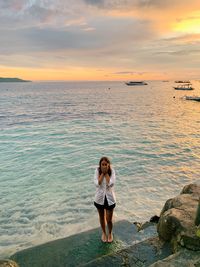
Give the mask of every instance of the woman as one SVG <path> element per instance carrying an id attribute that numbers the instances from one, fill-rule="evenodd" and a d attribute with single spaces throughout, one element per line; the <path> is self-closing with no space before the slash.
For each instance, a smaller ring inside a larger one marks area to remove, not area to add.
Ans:
<path id="1" fill-rule="evenodd" d="M 111 164 L 109 159 L 106 157 L 102 157 L 99 162 L 99 166 L 95 171 L 94 182 L 96 186 L 96 191 L 94 204 L 98 211 L 99 215 L 99 219 L 102 230 L 102 234 L 101 241 L 111 243 L 113 240 L 113 236 L 112 231 L 113 225 L 112 221 L 113 215 L 113 211 L 115 207 L 116 203 L 115 195 L 113 187 L 115 182 L 115 172 L 113 168 L 111 168 Z M 107 223 L 108 231 L 108 235 L 107 237 L 106 230 L 106 224 Z"/>

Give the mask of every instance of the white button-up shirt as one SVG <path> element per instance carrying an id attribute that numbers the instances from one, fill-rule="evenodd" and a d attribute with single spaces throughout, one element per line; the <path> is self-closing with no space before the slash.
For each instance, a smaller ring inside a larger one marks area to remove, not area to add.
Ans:
<path id="1" fill-rule="evenodd" d="M 104 205 L 104 201 L 105 197 L 106 196 L 108 203 L 109 206 L 115 204 L 116 202 L 115 194 L 114 191 L 114 187 L 113 189 L 115 182 L 116 178 L 115 176 L 115 172 L 113 168 L 111 169 L 112 173 L 111 172 L 110 180 L 108 185 L 106 185 L 106 180 L 105 175 L 102 182 L 99 186 L 98 179 L 99 175 L 99 171 L 98 168 L 96 168 L 94 178 L 94 182 L 96 186 L 96 189 L 95 200 L 94 200 L 97 204 Z"/>

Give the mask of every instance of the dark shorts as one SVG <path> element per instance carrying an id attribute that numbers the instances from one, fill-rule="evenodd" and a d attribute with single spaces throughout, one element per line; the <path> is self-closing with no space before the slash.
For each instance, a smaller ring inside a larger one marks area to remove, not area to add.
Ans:
<path id="1" fill-rule="evenodd" d="M 101 205 L 95 202 L 94 203 L 94 204 L 96 208 L 101 210 L 106 209 L 107 210 L 111 210 L 115 208 L 116 204 L 110 205 L 109 207 L 108 202 L 106 197 L 105 195 L 104 205 Z"/>

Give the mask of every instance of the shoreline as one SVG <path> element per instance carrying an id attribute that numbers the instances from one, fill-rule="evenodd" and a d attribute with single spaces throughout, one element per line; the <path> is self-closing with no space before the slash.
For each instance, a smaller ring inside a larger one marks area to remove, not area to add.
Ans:
<path id="1" fill-rule="evenodd" d="M 169 265 L 172 266 L 188 266 L 188 261 L 200 264 L 200 236 L 196 235 L 196 229 L 195 222 L 200 221 L 198 210 L 200 209 L 200 185 L 195 184 L 191 184 L 184 187 L 178 196 L 167 200 L 161 212 L 160 217 L 154 216 L 147 222 L 142 224 L 137 222 L 133 223 L 126 221 L 119 221 L 114 224 L 114 240 L 112 244 L 103 244 L 100 240 L 100 227 L 88 231 L 50 242 L 18 252 L 11 256 L 10 259 L 16 261 L 20 267 L 27 267 L 54 266 L 58 267 L 67 265 L 74 266 L 81 263 L 85 266 L 105 266 L 105 261 L 112 263 L 117 260 L 118 263 L 123 262 L 124 252 L 131 261 L 145 262 L 145 266 L 164 266 L 172 262 L 181 261 L 181 265 Z M 137 249 L 141 253 L 139 259 L 137 257 Z M 185 216 L 185 212 L 189 213 L 191 217 Z M 155 252 L 156 250 L 161 252 Z"/>

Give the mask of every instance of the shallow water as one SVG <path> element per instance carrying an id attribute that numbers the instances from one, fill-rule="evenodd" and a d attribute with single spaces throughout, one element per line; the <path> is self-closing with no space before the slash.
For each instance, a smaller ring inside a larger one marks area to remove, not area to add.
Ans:
<path id="1" fill-rule="evenodd" d="M 114 220 L 126 219 L 130 221 L 144 221 L 149 219 L 152 215 L 159 214 L 166 200 L 178 194 L 184 185 L 199 181 L 198 171 L 200 160 L 200 102 L 183 100 L 184 95 L 200 94 L 200 82 L 193 82 L 195 92 L 176 91 L 172 88 L 173 82 L 164 83 L 149 81 L 147 86 L 136 86 L 130 87 L 121 82 L 43 83 L 0 83 L 0 208 L 0 255 L 6 256 L 18 250 L 99 226 L 93 202 L 95 188 L 93 184 L 94 170 L 101 156 L 106 155 L 110 157 L 117 174 L 117 181 L 115 187 L 117 199 L 117 206 L 115 210 Z"/>

